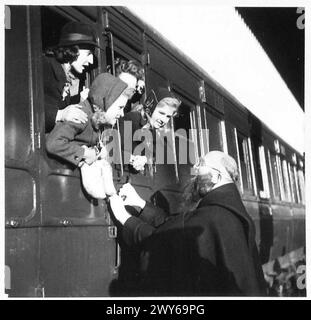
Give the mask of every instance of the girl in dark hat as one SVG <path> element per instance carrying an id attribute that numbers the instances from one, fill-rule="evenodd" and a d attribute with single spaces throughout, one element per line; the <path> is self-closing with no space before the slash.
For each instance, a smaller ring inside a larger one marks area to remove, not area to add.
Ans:
<path id="1" fill-rule="evenodd" d="M 124 152 L 124 163 L 129 165 L 137 172 L 143 170 L 145 164 L 148 160 L 146 156 L 138 154 L 135 154 L 135 147 L 139 145 L 142 141 L 134 141 L 133 138 L 135 133 L 139 130 L 150 130 L 152 140 L 155 140 L 155 135 L 158 130 L 165 128 L 170 120 L 177 114 L 181 101 L 171 92 L 165 88 L 158 88 L 150 91 L 144 104 L 136 106 L 136 110 L 126 113 L 124 117 L 120 122 L 120 131 L 122 143 L 122 148 Z M 147 141 L 147 145 L 152 143 L 155 141 Z M 129 127 L 131 128 L 131 133 L 127 132 Z M 130 126 L 128 125 L 130 121 Z"/>
<path id="2" fill-rule="evenodd" d="M 62 121 L 66 120 L 84 124 L 87 120 L 87 115 L 83 112 L 78 104 L 80 101 L 80 96 L 82 89 L 81 79 L 87 67 L 93 64 L 94 56 L 94 50 L 97 45 L 95 32 L 91 26 L 87 24 L 73 21 L 66 24 L 62 30 L 58 45 L 52 49 L 47 50 L 43 59 L 44 92 L 45 112 L 45 128 L 46 132 L 50 132 L 58 121 Z"/>

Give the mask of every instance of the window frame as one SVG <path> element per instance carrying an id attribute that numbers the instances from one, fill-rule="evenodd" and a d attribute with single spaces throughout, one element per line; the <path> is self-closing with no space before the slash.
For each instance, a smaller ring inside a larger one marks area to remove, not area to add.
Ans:
<path id="1" fill-rule="evenodd" d="M 269 199 L 271 196 L 270 190 L 268 173 L 266 157 L 266 151 L 264 146 L 263 145 L 259 145 L 258 148 L 259 160 L 259 164 L 261 172 L 262 182 L 263 186 L 263 190 L 259 190 L 259 197 L 265 199 Z"/>
<path id="2" fill-rule="evenodd" d="M 249 141 L 250 138 L 246 135 L 239 131 L 234 126 L 234 133 L 235 143 L 239 173 L 239 178 L 240 186 L 243 196 L 254 198 L 256 198 L 257 194 L 257 189 L 254 184 L 257 180 L 254 180 L 254 174 L 253 163 L 251 159 L 252 149 L 250 149 L 251 145 Z M 244 185 L 242 168 L 240 151 L 239 144 L 239 137 L 242 138 L 242 145 L 244 158 L 245 166 L 245 171 L 246 177 L 245 177 L 247 184 L 247 189 L 245 185 Z"/>

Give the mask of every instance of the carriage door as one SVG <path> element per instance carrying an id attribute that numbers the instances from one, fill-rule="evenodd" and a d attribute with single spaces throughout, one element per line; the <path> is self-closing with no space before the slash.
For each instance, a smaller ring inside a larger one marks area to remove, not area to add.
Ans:
<path id="1" fill-rule="evenodd" d="M 33 75 L 36 71 L 36 66 L 31 63 L 36 60 L 31 49 L 37 42 L 34 31 L 36 27 L 31 21 L 34 11 L 25 6 L 8 6 L 6 12 L 10 17 L 10 25 L 6 26 L 5 35 L 5 200 L 6 236 L 6 253 L 5 262 L 11 276 L 10 289 L 7 293 L 11 296 L 35 296 L 38 287 L 39 243 L 38 239 L 39 233 L 37 227 L 40 222 L 40 186 L 38 164 L 38 151 L 40 147 L 40 137 L 38 131 L 38 120 L 35 114 L 34 107 L 37 102 L 37 97 L 33 94 L 33 90 L 36 85 L 33 80 Z"/>
<path id="2" fill-rule="evenodd" d="M 46 153 L 45 146 L 45 140 L 43 137 L 42 146 L 41 168 L 42 180 L 42 223 L 43 227 L 41 233 L 41 275 L 45 296 L 108 296 L 110 292 L 110 284 L 117 276 L 119 264 L 119 260 L 116 243 L 116 233 L 104 200 L 97 200 L 89 196 L 82 186 L 79 168 L 75 168 L 68 163 Z M 97 7 L 92 7 L 87 14 L 82 11 L 72 7 L 45 7 L 40 7 L 41 21 L 42 52 L 58 43 L 61 29 L 68 21 L 79 21 L 90 24 L 98 31 L 96 24 L 97 18 Z M 98 49 L 96 49 L 93 69 L 88 70 L 83 85 L 89 87 L 96 74 L 101 72 L 101 63 L 102 57 Z M 99 31 L 97 37 L 101 42 Z"/>

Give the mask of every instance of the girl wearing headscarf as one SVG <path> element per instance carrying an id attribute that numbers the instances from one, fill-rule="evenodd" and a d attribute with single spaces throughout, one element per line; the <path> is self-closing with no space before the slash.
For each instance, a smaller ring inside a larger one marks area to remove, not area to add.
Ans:
<path id="1" fill-rule="evenodd" d="M 136 110 L 126 113 L 124 117 L 120 122 L 120 130 L 122 145 L 122 149 L 124 152 L 124 163 L 129 165 L 136 172 L 143 170 L 148 156 L 139 154 L 139 150 L 135 149 L 142 141 L 134 141 L 136 132 L 136 136 L 143 134 L 143 130 L 150 130 L 150 134 L 144 135 L 146 140 L 154 140 L 152 141 L 145 141 L 145 145 L 150 147 L 155 140 L 155 135 L 157 131 L 166 127 L 168 123 L 177 113 L 181 103 L 179 99 L 171 92 L 167 89 L 161 87 L 150 91 L 144 103 L 136 107 Z M 149 157 L 153 157 L 153 154 L 149 154 Z"/>
<path id="2" fill-rule="evenodd" d="M 69 121 L 58 122 L 47 137 L 46 144 L 47 152 L 53 155 L 85 170 L 84 166 L 89 166 L 101 157 L 106 157 L 107 153 L 103 145 L 103 141 L 102 136 L 105 129 L 113 127 L 118 118 L 124 115 L 123 110 L 136 85 L 136 78 L 124 77 L 123 81 L 119 78 L 115 77 L 108 73 L 103 73 L 96 77 L 91 86 L 87 99 L 80 103 L 82 109 L 87 115 L 87 123 L 77 123 Z M 113 185 L 111 171 L 110 169 L 110 185 Z"/>

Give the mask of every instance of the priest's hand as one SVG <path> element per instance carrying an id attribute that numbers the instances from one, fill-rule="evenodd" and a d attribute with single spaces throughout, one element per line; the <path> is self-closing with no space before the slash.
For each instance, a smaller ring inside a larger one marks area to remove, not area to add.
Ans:
<path id="1" fill-rule="evenodd" d="M 126 205 L 132 206 L 136 206 L 142 209 L 145 207 L 146 203 L 146 201 L 141 198 L 138 194 L 134 188 L 130 183 L 127 183 L 123 185 L 119 191 L 119 195 L 123 200 L 123 204 Z"/>

